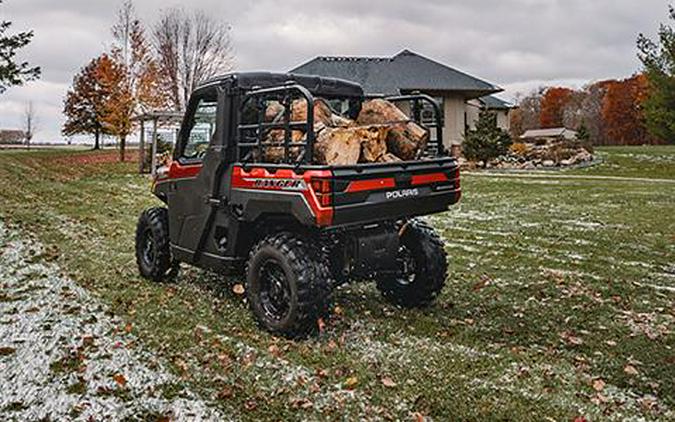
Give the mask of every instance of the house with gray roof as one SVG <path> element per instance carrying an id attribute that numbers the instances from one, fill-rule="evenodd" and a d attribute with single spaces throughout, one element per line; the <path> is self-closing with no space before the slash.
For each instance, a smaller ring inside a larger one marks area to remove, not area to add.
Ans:
<path id="1" fill-rule="evenodd" d="M 305 74 L 312 74 L 349 80 L 360 83 L 368 95 L 391 95 L 408 94 L 414 91 L 419 91 L 435 97 L 441 102 L 445 119 L 444 142 L 446 146 L 462 143 L 466 129 L 473 127 L 480 110 L 487 109 L 497 114 L 499 126 L 507 130 L 509 126 L 508 115 L 513 106 L 491 95 L 503 91 L 500 87 L 408 50 L 404 50 L 392 57 L 349 57 L 319 56 L 291 70 L 290 73 Z"/>

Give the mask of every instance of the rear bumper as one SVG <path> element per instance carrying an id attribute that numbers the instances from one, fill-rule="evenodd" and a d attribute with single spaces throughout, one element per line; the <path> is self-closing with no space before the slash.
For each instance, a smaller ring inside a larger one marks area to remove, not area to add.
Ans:
<path id="1" fill-rule="evenodd" d="M 393 220 L 402 218 L 420 216 L 447 211 L 450 206 L 458 202 L 461 197 L 461 188 L 444 189 L 428 186 L 417 188 L 418 194 L 407 198 L 396 198 L 386 194 L 392 192 L 377 192 L 371 194 L 362 202 L 334 207 L 333 226 L 345 226 L 375 222 L 385 220 Z"/>

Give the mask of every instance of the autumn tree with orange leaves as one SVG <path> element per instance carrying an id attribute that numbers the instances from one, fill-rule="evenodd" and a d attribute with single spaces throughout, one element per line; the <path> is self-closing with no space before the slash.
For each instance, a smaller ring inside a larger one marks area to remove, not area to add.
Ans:
<path id="1" fill-rule="evenodd" d="M 63 113 L 67 117 L 62 129 L 63 136 L 68 136 L 89 134 L 95 136 L 94 149 L 99 149 L 101 135 L 109 134 L 103 119 L 107 102 L 110 98 L 111 94 L 103 84 L 101 78 L 102 70 L 112 65 L 112 60 L 106 53 L 90 61 L 74 78 L 72 87 L 67 93 Z"/>
<path id="2" fill-rule="evenodd" d="M 647 79 L 642 73 L 624 80 L 606 82 L 606 90 L 602 110 L 602 116 L 607 136 L 613 144 L 626 145 L 646 143 L 649 137 L 646 127 L 642 106 L 648 94 Z"/>
<path id="3" fill-rule="evenodd" d="M 570 100 L 574 91 L 570 89 L 561 87 L 552 87 L 545 91 L 541 100 L 540 123 L 540 128 L 554 128 L 563 127 L 564 111 L 567 104 Z"/>

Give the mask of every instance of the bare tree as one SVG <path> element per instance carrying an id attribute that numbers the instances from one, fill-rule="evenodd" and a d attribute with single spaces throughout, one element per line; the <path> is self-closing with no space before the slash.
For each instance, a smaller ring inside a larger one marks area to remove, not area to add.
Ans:
<path id="1" fill-rule="evenodd" d="M 131 60 L 130 53 L 132 49 L 132 34 L 142 26 L 136 15 L 136 10 L 131 0 L 125 0 L 117 11 L 117 19 L 111 30 L 114 40 L 113 50 L 116 50 L 120 60 L 124 66 L 129 67 Z"/>
<path id="2" fill-rule="evenodd" d="M 176 110 L 184 110 L 191 93 L 199 83 L 219 74 L 232 70 L 234 63 L 234 58 L 229 25 L 218 21 L 202 11 L 190 12 L 183 9 L 174 8 L 164 12 L 153 29 L 153 38 L 163 82 L 168 87 L 172 104 Z"/>
<path id="3" fill-rule="evenodd" d="M 30 143 L 34 136 L 37 131 L 38 123 L 37 113 L 32 101 L 29 101 L 26 105 L 22 118 L 22 127 L 24 134 L 24 138 L 27 149 L 30 149 Z"/>
<path id="4" fill-rule="evenodd" d="M 514 137 L 518 137 L 527 130 L 540 128 L 540 123 L 541 103 L 545 88 L 541 87 L 524 96 L 520 93 L 516 95 L 516 104 L 518 105 L 518 109 L 514 114 L 514 120 L 517 120 L 516 125 L 512 134 Z"/>

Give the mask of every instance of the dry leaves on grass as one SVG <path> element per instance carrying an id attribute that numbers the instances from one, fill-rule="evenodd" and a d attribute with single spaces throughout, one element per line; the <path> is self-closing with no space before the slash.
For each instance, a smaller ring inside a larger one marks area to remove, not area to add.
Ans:
<path id="1" fill-rule="evenodd" d="M 116 383 L 120 386 L 123 387 L 126 385 L 127 381 L 124 375 L 119 373 L 114 375 L 113 374 L 113 378 Z"/>
<path id="2" fill-rule="evenodd" d="M 634 376 L 638 374 L 638 370 L 632 365 L 629 364 L 624 367 L 624 372 L 628 375 Z"/>
<path id="3" fill-rule="evenodd" d="M 473 290 L 476 291 L 482 290 L 484 288 L 490 285 L 492 281 L 491 277 L 486 274 L 484 274 L 480 276 L 480 280 L 476 283 L 473 286 Z"/>
<path id="4" fill-rule="evenodd" d="M 273 356 L 278 358 L 279 357 L 282 355 L 281 350 L 276 344 L 271 344 L 268 348 L 268 352 Z"/>
<path id="5" fill-rule="evenodd" d="M 313 407 L 314 403 L 310 400 L 306 398 L 296 398 L 291 400 L 291 404 L 293 408 L 300 409 L 309 409 Z"/>
<path id="6" fill-rule="evenodd" d="M 606 384 L 602 379 L 595 379 L 592 384 L 594 390 L 598 392 L 602 391 L 604 388 Z"/>
<path id="7" fill-rule="evenodd" d="M 359 382 L 357 377 L 349 377 L 345 380 L 344 385 L 347 389 L 351 389 L 355 388 L 358 384 L 358 382 Z"/>
<path id="8" fill-rule="evenodd" d="M 245 289 L 243 285 L 241 284 L 235 284 L 232 289 L 233 292 L 238 295 L 242 295 L 245 293 Z"/>
<path id="9" fill-rule="evenodd" d="M 564 332 L 559 333 L 560 338 L 564 340 L 567 344 L 575 346 L 578 346 L 583 344 L 583 340 L 579 337 L 574 335 L 572 332 L 568 331 L 564 331 Z"/>
<path id="10" fill-rule="evenodd" d="M 232 398 L 234 395 L 234 391 L 230 386 L 226 386 L 220 390 L 217 394 L 216 397 L 221 400 L 226 400 Z"/>
<path id="11" fill-rule="evenodd" d="M 397 385 L 397 383 L 393 381 L 393 379 L 387 376 L 385 376 L 381 378 L 381 381 L 384 386 L 390 388 L 396 387 Z"/>

